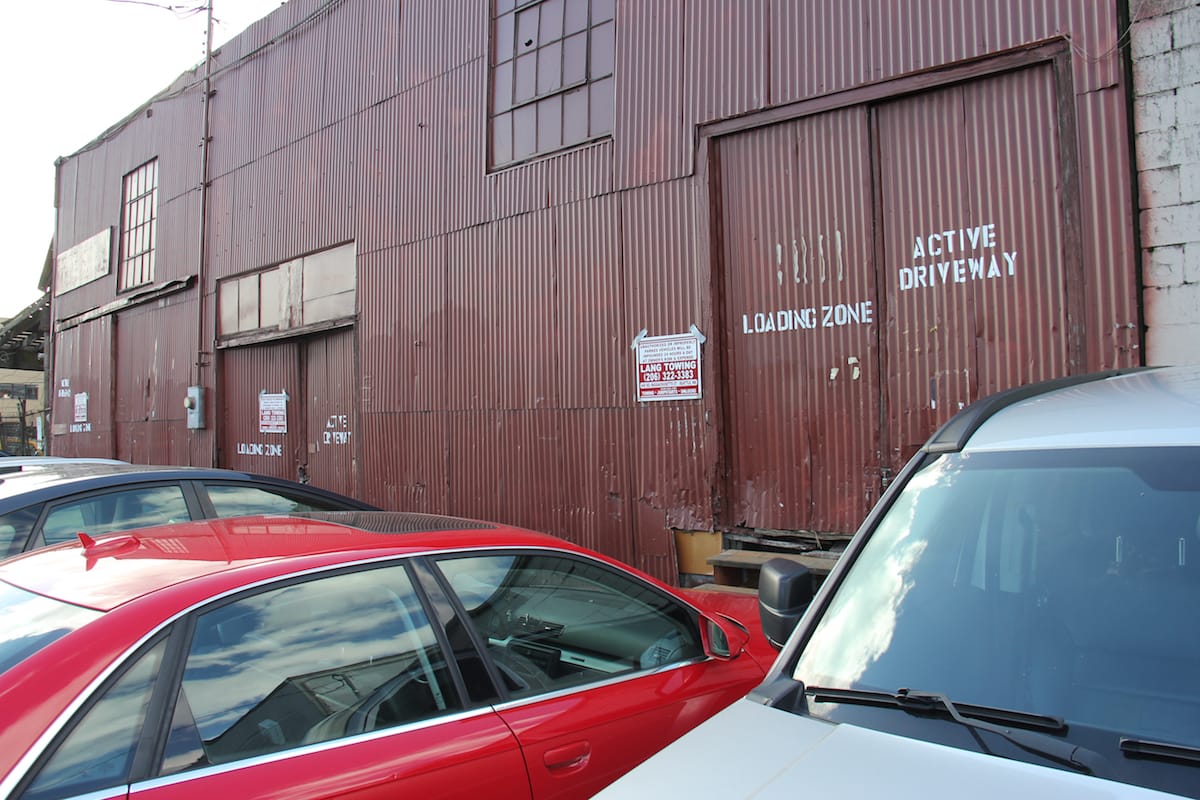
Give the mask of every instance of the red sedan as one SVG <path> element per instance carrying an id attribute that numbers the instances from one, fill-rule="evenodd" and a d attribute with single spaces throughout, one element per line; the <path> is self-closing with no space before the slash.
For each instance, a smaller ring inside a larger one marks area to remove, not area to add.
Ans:
<path id="1" fill-rule="evenodd" d="M 80 540 L 0 562 L 0 798 L 236 798 L 425 797 L 584 798 L 756 686 L 775 654 L 761 634 L 753 598 L 673 589 L 612 560 L 552 537 L 504 526 L 426 515 L 350 512 L 198 522 Z"/>

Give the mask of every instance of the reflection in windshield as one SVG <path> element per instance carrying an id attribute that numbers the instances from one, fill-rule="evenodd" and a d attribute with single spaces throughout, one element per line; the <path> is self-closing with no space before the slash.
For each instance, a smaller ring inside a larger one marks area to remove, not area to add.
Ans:
<path id="1" fill-rule="evenodd" d="M 207 613 L 198 622 L 184 677 L 184 694 L 209 760 L 216 763 L 258 752 L 266 752 L 409 721 L 448 708 L 457 701 L 443 673 L 438 643 L 402 568 L 393 567 L 323 578 L 253 596 Z"/>
<path id="2" fill-rule="evenodd" d="M 842 590 L 838 592 L 820 628 L 806 648 L 796 671 L 797 677 L 803 674 L 805 684 L 843 686 L 857 685 L 867 669 L 890 647 L 899 610 L 913 584 L 911 573 L 928 543 L 913 523 L 916 513 L 916 500 L 924 496 L 919 490 L 944 479 L 944 462 L 915 477 L 910 485 L 916 491 L 904 494 L 875 534 L 880 546 L 872 547 L 856 564 L 856 571 L 870 573 L 874 580 L 855 583 L 855 591 Z"/>
<path id="3" fill-rule="evenodd" d="M 807 685 L 895 691 L 908 686 L 945 693 L 957 702 L 1024 710 L 1126 735 L 1200 746 L 1200 681 L 1200 557 L 1200 450 L 1177 448 L 945 455 L 915 476 L 865 544 L 805 646 L 792 673 Z"/>
<path id="4" fill-rule="evenodd" d="M 6 583 L 0 582 L 0 652 L 0 673 L 4 672 L 71 631 L 100 616 L 100 612 L 71 605 L 29 593 Z"/>

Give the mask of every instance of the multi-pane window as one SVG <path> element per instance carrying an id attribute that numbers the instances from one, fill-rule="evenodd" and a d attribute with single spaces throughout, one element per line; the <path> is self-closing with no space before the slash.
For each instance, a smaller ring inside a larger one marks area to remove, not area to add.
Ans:
<path id="1" fill-rule="evenodd" d="M 153 160 L 127 174 L 124 179 L 122 205 L 120 273 L 119 282 L 120 289 L 124 290 L 148 283 L 154 279 L 155 243 L 157 216 L 157 191 L 158 177 L 157 160 Z"/>
<path id="2" fill-rule="evenodd" d="M 492 55 L 491 161 L 497 167 L 585 142 L 612 133 L 614 110 L 615 0 L 493 0 Z"/>

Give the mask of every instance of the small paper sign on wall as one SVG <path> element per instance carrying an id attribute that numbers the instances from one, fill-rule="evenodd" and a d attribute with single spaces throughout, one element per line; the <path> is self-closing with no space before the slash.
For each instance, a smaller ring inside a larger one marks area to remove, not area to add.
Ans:
<path id="1" fill-rule="evenodd" d="M 683 334 L 640 338 L 636 344 L 637 376 L 637 402 L 701 399 L 701 380 L 700 339 L 694 333 Z"/>
<path id="2" fill-rule="evenodd" d="M 273 393 L 261 392 L 259 396 L 259 433 L 278 434 L 287 434 L 287 405 L 288 395 L 284 393 Z"/>

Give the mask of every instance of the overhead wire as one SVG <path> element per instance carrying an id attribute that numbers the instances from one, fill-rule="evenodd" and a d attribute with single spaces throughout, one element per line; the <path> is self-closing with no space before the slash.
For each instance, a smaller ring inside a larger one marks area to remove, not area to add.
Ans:
<path id="1" fill-rule="evenodd" d="M 327 0 L 306 16 L 275 36 L 229 63 L 213 69 L 208 76 L 209 80 L 239 67 L 256 57 L 264 51 L 288 38 L 302 28 L 341 5 L 346 0 Z M 108 128 L 95 139 L 73 154 L 77 155 L 92 151 L 123 130 L 153 104 L 176 98 L 191 91 L 205 82 L 206 78 L 201 76 L 175 89 L 168 89 L 156 94 L 123 119 Z M 156 3 L 149 0 L 106 0 L 110 2 L 144 5 L 170 10 L 187 7 Z M 209 0 L 199 4 L 197 13 L 208 11 Z"/>

